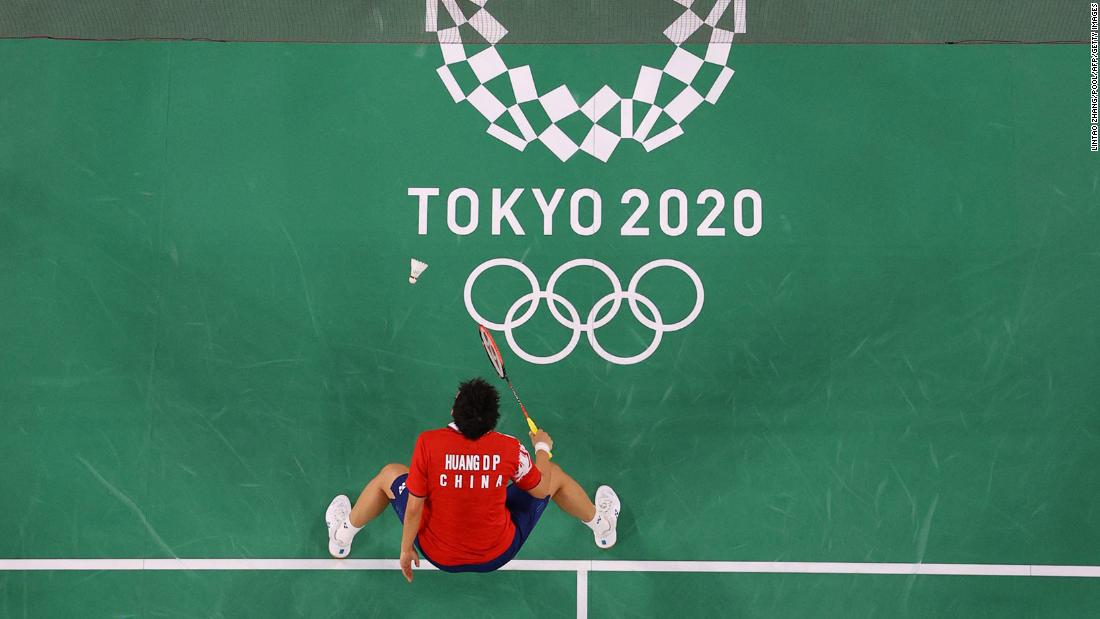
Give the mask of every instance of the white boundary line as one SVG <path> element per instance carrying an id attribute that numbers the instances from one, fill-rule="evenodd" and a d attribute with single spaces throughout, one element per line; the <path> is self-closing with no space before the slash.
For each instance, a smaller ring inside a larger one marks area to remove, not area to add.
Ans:
<path id="1" fill-rule="evenodd" d="M 578 572 L 578 589 L 587 593 L 587 572 L 775 573 L 818 574 L 985 576 L 1100 578 L 1100 566 L 1078 565 L 1018 565 L 996 564 L 795 562 L 721 561 L 624 561 L 602 560 L 514 560 L 500 569 L 508 571 Z M 398 561 L 393 559 L 153 559 L 130 558 L 126 559 L 0 559 L 0 571 L 236 571 L 399 570 Z M 425 562 L 419 570 L 432 570 L 436 569 Z"/>
<path id="2" fill-rule="evenodd" d="M 587 619 L 588 595 L 588 570 L 580 569 L 577 572 L 577 592 L 576 617 L 579 619 Z"/>
<path id="3" fill-rule="evenodd" d="M 918 563 L 769 562 L 741 561 L 641 561 L 585 560 L 514 560 L 500 569 L 509 571 L 576 572 L 577 603 L 576 611 L 578 619 L 588 619 L 588 575 L 590 571 L 606 572 L 753 573 L 903 575 L 1100 578 L 1100 566 Z M 132 558 L 128 559 L 0 559 L 0 572 L 15 571 L 252 571 L 330 570 L 353 571 L 399 569 L 399 561 L 392 559 L 151 559 Z M 425 561 L 421 570 L 436 570 Z"/>

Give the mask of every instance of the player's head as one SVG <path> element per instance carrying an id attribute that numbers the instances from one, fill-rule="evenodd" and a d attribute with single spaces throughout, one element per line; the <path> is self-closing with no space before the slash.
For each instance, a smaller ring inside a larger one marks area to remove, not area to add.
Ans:
<path id="1" fill-rule="evenodd" d="M 494 429 L 499 419 L 499 394 L 494 387 L 481 378 L 474 378 L 460 383 L 457 395 L 452 410 L 453 419 L 460 432 L 467 438 L 474 440 Z"/>

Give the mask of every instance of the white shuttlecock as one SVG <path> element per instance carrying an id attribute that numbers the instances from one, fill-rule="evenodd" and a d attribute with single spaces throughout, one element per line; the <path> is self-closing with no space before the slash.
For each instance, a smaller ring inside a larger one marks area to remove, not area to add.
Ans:
<path id="1" fill-rule="evenodd" d="M 411 262 L 409 281 L 410 284 L 415 284 L 420 275 L 428 268 L 428 264 L 413 258 Z"/>

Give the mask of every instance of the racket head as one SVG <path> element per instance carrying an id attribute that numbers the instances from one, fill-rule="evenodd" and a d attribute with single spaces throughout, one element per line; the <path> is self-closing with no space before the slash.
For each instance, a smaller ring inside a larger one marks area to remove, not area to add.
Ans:
<path id="1" fill-rule="evenodd" d="M 493 338 L 490 331 L 483 325 L 479 324 L 478 327 L 481 340 L 490 362 L 499 377 L 503 379 L 507 378 L 503 360 L 500 350 Z"/>

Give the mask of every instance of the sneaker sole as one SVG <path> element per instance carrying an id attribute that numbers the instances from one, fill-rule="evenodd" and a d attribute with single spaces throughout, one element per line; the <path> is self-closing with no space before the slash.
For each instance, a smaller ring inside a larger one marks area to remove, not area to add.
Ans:
<path id="1" fill-rule="evenodd" d="M 608 486 L 604 485 L 598 488 L 596 494 L 598 498 L 600 493 L 606 489 L 611 495 L 614 507 L 613 512 L 613 516 L 615 520 L 614 526 L 609 535 L 603 538 L 607 543 L 605 544 L 600 544 L 598 539 L 596 542 L 597 547 L 604 550 L 612 548 L 617 543 L 617 519 L 621 509 L 621 502 L 613 489 Z"/>
<path id="2" fill-rule="evenodd" d="M 342 548 L 335 543 L 334 541 L 330 540 L 328 547 L 329 552 L 331 557 L 335 559 L 340 560 L 347 558 L 350 548 Z M 343 552 L 343 554 L 339 553 Z"/>
<path id="3" fill-rule="evenodd" d="M 330 503 L 326 511 L 325 517 L 325 521 L 329 536 L 329 542 L 328 549 L 331 556 L 336 559 L 342 559 L 346 558 L 350 549 L 338 547 L 333 539 L 333 529 L 336 524 L 350 513 L 351 507 L 349 498 L 345 495 L 337 495 Z"/>

